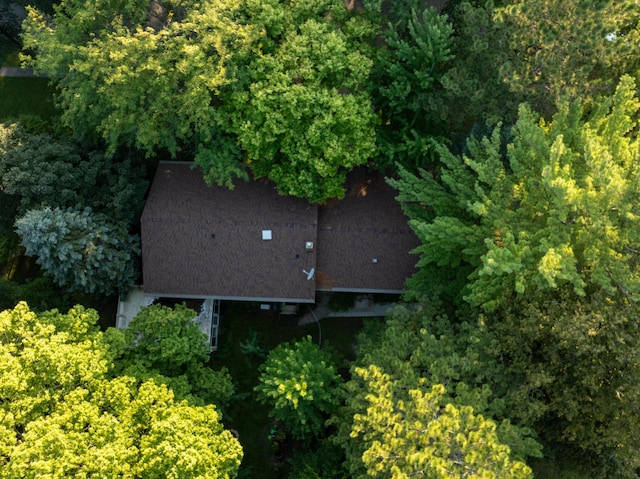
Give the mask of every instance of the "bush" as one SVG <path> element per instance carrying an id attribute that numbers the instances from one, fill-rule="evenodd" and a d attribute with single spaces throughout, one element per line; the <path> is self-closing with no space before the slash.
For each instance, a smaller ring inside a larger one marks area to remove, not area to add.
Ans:
<path id="1" fill-rule="evenodd" d="M 324 430 L 326 420 L 338 404 L 337 385 L 343 381 L 338 374 L 336 358 L 313 343 L 311 337 L 307 336 L 301 340 L 281 344 L 270 352 L 265 362 L 260 368 L 260 384 L 254 389 L 259 393 L 258 400 L 272 406 L 270 416 L 282 422 L 289 430 L 294 438 L 307 441 L 321 436 Z"/>

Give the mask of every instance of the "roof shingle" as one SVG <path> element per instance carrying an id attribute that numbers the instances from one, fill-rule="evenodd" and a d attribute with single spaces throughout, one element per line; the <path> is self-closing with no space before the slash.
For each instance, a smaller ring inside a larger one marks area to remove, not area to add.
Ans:
<path id="1" fill-rule="evenodd" d="M 238 182 L 233 190 L 204 184 L 201 171 L 192 169 L 188 163 L 164 162 L 159 165 L 141 220 L 141 233 L 144 289 L 146 293 L 161 296 L 313 302 L 316 290 L 369 291 L 400 291 L 404 289 L 404 280 L 415 272 L 415 259 L 408 253 L 419 244 L 394 196 L 394 191 L 379 177 L 356 172 L 350 176 L 351 186 L 345 199 L 319 207 L 297 198 L 280 196 L 271 183 L 264 181 Z M 263 230 L 271 231 L 272 240 L 263 240 Z M 317 272 L 311 280 L 307 279 L 312 268 Z M 311 252 L 306 247 L 307 241 L 314 243 Z"/>

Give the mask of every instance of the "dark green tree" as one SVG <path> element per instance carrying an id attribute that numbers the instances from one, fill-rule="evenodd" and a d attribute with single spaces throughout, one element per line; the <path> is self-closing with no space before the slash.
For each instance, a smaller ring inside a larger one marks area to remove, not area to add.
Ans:
<path id="1" fill-rule="evenodd" d="M 588 107 L 600 95 L 611 95 L 621 74 L 636 76 L 640 63 L 637 53 L 640 42 L 637 3 L 632 0 L 624 0 L 613 2 L 605 0 L 585 0 L 577 2 L 565 2 L 561 0 L 519 0 L 495 10 L 495 19 L 502 31 L 504 43 L 497 45 L 495 49 L 501 57 L 501 77 L 511 90 L 530 103 L 533 109 L 548 118 L 552 115 L 560 99 L 565 95 L 573 99 L 580 98 Z"/>
<path id="2" fill-rule="evenodd" d="M 133 283 L 137 275 L 134 265 L 134 258 L 139 252 L 138 236 L 132 236 L 121 227 L 111 225 L 104 215 L 93 213 L 90 208 L 82 209 L 45 208 L 30 211 L 16 221 L 16 231 L 20 235 L 27 256 L 36 256 L 36 262 L 55 283 L 72 291 L 110 295 L 118 292 L 124 294 Z"/>
<path id="3" fill-rule="evenodd" d="M 430 139 L 444 134 L 442 127 L 450 114 L 442 81 L 452 59 L 453 30 L 446 17 L 437 14 L 433 8 L 423 10 L 410 9 L 410 17 L 388 26 L 383 32 L 385 46 L 379 50 L 370 85 L 374 104 L 381 117 L 381 123 L 378 129 L 378 167 L 388 167 L 397 162 L 407 167 L 426 166 L 430 159 Z"/>
<path id="4" fill-rule="evenodd" d="M 30 134 L 17 124 L 0 125 L 0 181 L 3 193 L 19 200 L 17 214 L 22 215 L 29 209 L 47 206 L 52 208 L 91 207 L 94 212 L 106 214 L 112 222 L 120 223 L 127 228 L 137 222 L 143 207 L 143 200 L 147 187 L 143 168 L 134 166 L 129 159 L 110 159 L 97 151 L 83 152 L 79 146 L 72 141 L 55 138 L 47 134 Z"/>
<path id="5" fill-rule="evenodd" d="M 600 292 L 584 299 L 577 296 L 566 287 L 557 293 L 515 302 L 486 320 L 498 341 L 495 353 L 506 362 L 511 385 L 505 398 L 514 421 L 528 425 L 539 432 L 540 437 L 559 458 L 568 458 L 588 466 L 592 477 L 612 478 L 634 477 L 640 464 L 640 454 L 636 446 L 640 441 L 640 419 L 636 411 L 640 398 L 640 338 L 638 305 L 625 300 L 615 301 Z"/>

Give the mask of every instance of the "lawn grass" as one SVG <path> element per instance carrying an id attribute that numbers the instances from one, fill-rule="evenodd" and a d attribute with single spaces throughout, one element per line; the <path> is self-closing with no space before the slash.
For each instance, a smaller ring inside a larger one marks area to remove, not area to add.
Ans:
<path id="1" fill-rule="evenodd" d="M 54 88 L 50 86 L 48 78 L 34 77 L 0 77 L 0 121 L 14 120 L 24 115 L 35 115 L 40 117 L 44 120 L 50 120 L 56 113 L 53 98 Z"/>
<path id="2" fill-rule="evenodd" d="M 0 35 L 0 66 L 19 66 L 19 57 L 20 47 L 15 43 L 5 38 L 4 36 Z"/>
<path id="3" fill-rule="evenodd" d="M 258 368 L 264 360 L 264 356 L 243 353 L 241 346 L 253 337 L 257 338 L 257 345 L 266 352 L 281 343 L 311 335 L 314 341 L 318 341 L 320 334 L 318 324 L 314 323 L 301 327 L 297 327 L 297 318 L 280 318 L 277 314 L 261 311 L 256 303 L 223 302 L 219 347 L 218 351 L 212 353 L 210 364 L 213 368 L 227 367 L 236 384 L 236 395 L 225 412 L 224 422 L 226 427 L 238 431 L 244 454 L 240 478 L 245 479 L 276 479 L 287 477 L 288 463 L 276 461 L 273 457 L 267 437 L 273 422 L 268 416 L 268 407 L 259 403 L 253 388 L 258 384 Z M 363 320 L 358 318 L 328 318 L 321 321 L 321 330 L 323 347 L 328 345 L 344 357 L 352 360 L 354 352 L 353 347 L 357 333 L 362 329 Z"/>

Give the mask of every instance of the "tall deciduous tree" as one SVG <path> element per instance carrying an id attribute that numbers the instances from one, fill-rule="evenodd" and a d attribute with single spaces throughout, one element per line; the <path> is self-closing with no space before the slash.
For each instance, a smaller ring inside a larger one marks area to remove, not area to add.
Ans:
<path id="1" fill-rule="evenodd" d="M 639 311 L 637 303 L 614 301 L 602 294 L 595 294 L 588 298 L 579 298 L 566 287 L 557 292 L 512 303 L 498 313 L 485 319 L 497 339 L 495 352 L 507 365 L 510 386 L 505 397 L 512 418 L 535 429 L 546 443 L 554 446 L 558 457 L 572 457 L 590 466 L 592 477 L 634 477 L 640 464 L 640 453 L 636 445 L 640 443 L 640 418 L 636 411 L 640 399 L 640 332 L 638 326 Z"/>
<path id="2" fill-rule="evenodd" d="M 195 320 L 197 313 L 183 305 L 178 304 L 171 308 L 160 305 L 152 305 L 139 312 L 124 331 L 109 329 L 105 336 L 109 341 L 116 357 L 115 375 L 130 375 L 140 379 L 153 378 L 157 382 L 162 382 L 168 385 L 178 397 L 188 397 L 191 403 L 204 403 L 224 407 L 234 392 L 233 382 L 226 368 L 217 371 L 205 366 L 210 358 L 210 348 L 206 337 Z"/>
<path id="3" fill-rule="evenodd" d="M 466 323 L 456 326 L 439 314 L 432 304 L 422 302 L 418 309 L 397 308 L 384 324 L 360 336 L 356 362 L 352 368 L 352 376 L 346 385 L 346 406 L 331 420 L 339 427 L 336 439 L 345 449 L 351 477 L 409 477 L 416 475 L 435 477 L 469 476 L 474 477 L 531 477 L 531 471 L 522 461 L 528 456 L 540 456 L 540 447 L 530 436 L 530 431 L 513 426 L 507 419 L 510 413 L 504 407 L 504 395 L 507 388 L 504 368 L 487 353 L 495 346 L 495 339 L 480 325 Z"/>
<path id="4" fill-rule="evenodd" d="M 133 378 L 121 377 L 107 380 L 106 375 L 112 356 L 95 325 L 98 318 L 96 312 L 77 306 L 65 314 L 53 311 L 35 315 L 24 302 L 14 309 L 0 313 L 0 455 L 3 465 L 0 471 L 1 478 L 72 477 L 103 476 L 113 477 L 194 478 L 228 478 L 236 475 L 243 452 L 237 440 L 223 428 L 214 406 L 194 407 L 185 402 L 176 402 L 171 391 L 150 381 L 139 385 Z"/>
<path id="5" fill-rule="evenodd" d="M 121 144 L 135 146 L 150 155 L 162 149 L 174 157 L 181 151 L 191 155 L 204 172 L 206 182 L 233 186 L 233 177 L 248 178 L 248 171 L 274 180 L 281 192 L 317 201 L 342 195 L 345 172 L 368 161 L 375 149 L 374 126 L 376 118 L 364 85 L 372 65 L 361 38 L 373 35 L 370 25 L 356 15 L 349 15 L 342 1 L 325 0 L 305 6 L 290 1 L 244 2 L 234 0 L 195 2 L 129 2 L 125 8 L 117 1 L 64 0 L 57 8 L 51 22 L 32 9 L 23 32 L 25 46 L 37 53 L 26 62 L 57 80 L 63 122 L 81 137 L 99 136 L 108 144 L 107 154 L 113 155 Z"/>
<path id="6" fill-rule="evenodd" d="M 58 100 L 63 112 L 62 121 L 83 139 L 97 136 L 106 142 L 108 155 L 113 155 L 120 145 L 135 146 L 150 155 L 160 150 L 166 150 L 173 156 L 182 150 L 193 154 L 196 162 L 202 166 L 210 180 L 230 186 L 233 176 L 247 176 L 240 152 L 233 139 L 223 133 L 217 105 L 219 89 L 234 81 L 236 66 L 234 59 L 251 48 L 258 32 L 241 21 L 238 0 L 194 2 L 161 2 L 135 1 L 126 3 L 110 0 L 93 1 L 65 0 L 56 6 L 51 20 L 32 8 L 23 26 L 24 47 L 37 53 L 26 62 L 57 81 L 59 91 Z"/>
<path id="7" fill-rule="evenodd" d="M 134 257 L 139 251 L 138 238 L 130 235 L 121 227 L 111 225 L 104 215 L 92 213 L 91 209 L 63 209 L 46 207 L 38 210 L 30 210 L 16 221 L 16 231 L 22 238 L 22 242 L 28 256 L 36 256 L 36 262 L 57 284 L 70 290 L 109 295 L 117 292 L 124 293 L 133 283 L 137 274 L 134 267 Z"/>
<path id="8" fill-rule="evenodd" d="M 418 290 L 434 292 L 432 272 L 444 280 L 457 278 L 467 302 L 493 310 L 512 296 L 569 285 L 582 297 L 592 288 L 600 289 L 613 297 L 623 296 L 634 301 L 640 296 L 640 279 L 637 268 L 639 254 L 635 246 L 640 240 L 640 224 L 637 211 L 640 146 L 637 136 L 639 101 L 634 97 L 635 83 L 630 77 L 624 77 L 614 95 L 597 103 L 592 114 L 584 121 L 579 102 L 563 103 L 551 123 L 544 123 L 527 107 L 523 105 L 506 150 L 501 143 L 499 129 L 489 138 L 468 140 L 468 153 L 458 157 L 442 146 L 438 149 L 443 166 L 437 177 L 423 171 L 419 177 L 404 171 L 400 180 L 391 182 L 401 191 L 399 197 L 411 219 L 411 225 L 424 243 L 419 247 L 421 272 L 412 279 L 412 286 Z"/>
<path id="9" fill-rule="evenodd" d="M 376 119 L 369 95 L 364 89 L 372 64 L 365 51 L 361 29 L 368 35 L 370 28 L 363 19 L 348 16 L 342 1 L 325 0 L 304 5 L 293 1 L 272 0 L 265 2 L 250 1 L 247 8 L 252 22 L 264 29 L 263 49 L 247 65 L 244 80 L 231 96 L 229 119 L 242 147 L 246 150 L 254 173 L 274 180 L 280 192 L 319 201 L 344 195 L 345 174 L 357 165 L 365 164 L 373 155 L 375 149 L 374 126 Z"/>

